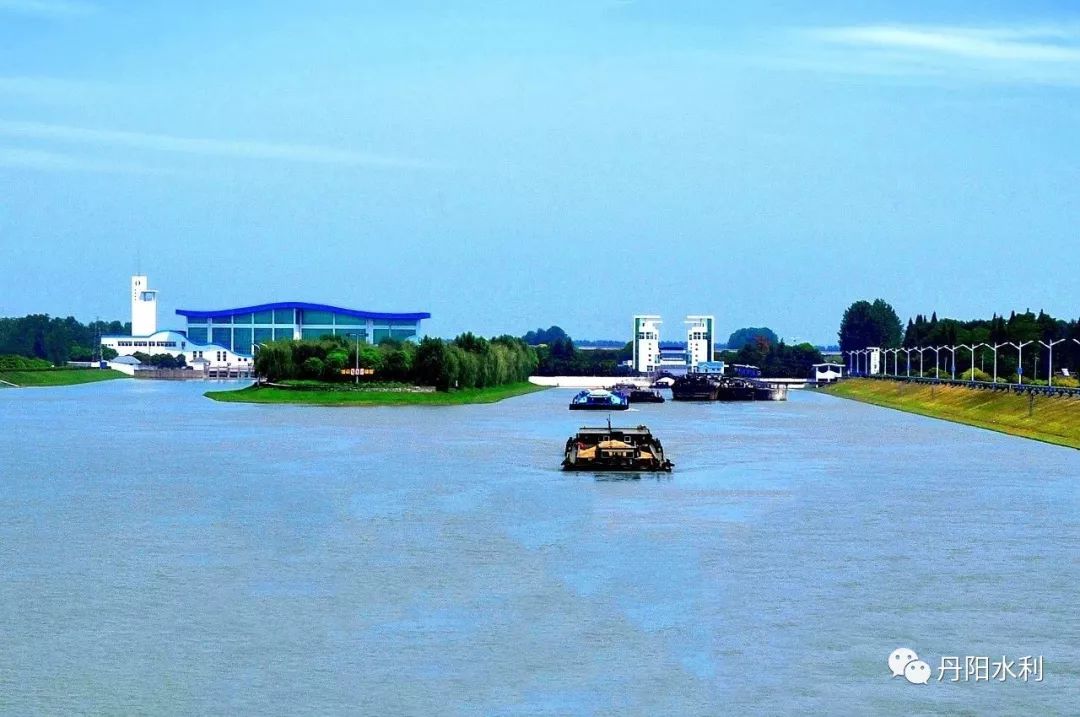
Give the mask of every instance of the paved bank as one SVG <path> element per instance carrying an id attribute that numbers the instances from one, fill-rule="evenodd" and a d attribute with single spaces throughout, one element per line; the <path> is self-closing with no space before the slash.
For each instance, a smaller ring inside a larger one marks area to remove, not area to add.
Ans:
<path id="1" fill-rule="evenodd" d="M 1003 392 L 979 391 L 956 386 L 917 384 L 899 381 L 848 379 L 820 390 L 824 393 L 886 407 L 1070 447 L 1080 449 L 1080 399 L 1071 398 L 1022 395 Z"/>

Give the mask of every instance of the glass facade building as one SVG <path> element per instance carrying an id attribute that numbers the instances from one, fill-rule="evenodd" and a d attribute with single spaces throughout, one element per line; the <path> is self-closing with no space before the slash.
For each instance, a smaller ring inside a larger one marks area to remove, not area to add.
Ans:
<path id="1" fill-rule="evenodd" d="M 421 320 L 431 318 L 428 312 L 400 313 L 382 313 L 348 309 L 326 305 L 297 302 L 286 302 L 231 309 L 200 311 L 179 309 L 175 312 L 187 320 L 186 334 L 192 343 L 220 346 L 241 355 L 252 356 L 258 344 L 280 339 L 316 339 L 325 336 L 344 336 L 375 344 L 385 339 L 410 339 L 419 336 Z"/>

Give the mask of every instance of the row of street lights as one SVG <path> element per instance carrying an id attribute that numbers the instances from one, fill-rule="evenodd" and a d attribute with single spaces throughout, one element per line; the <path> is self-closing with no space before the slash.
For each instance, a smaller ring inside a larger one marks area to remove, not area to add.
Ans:
<path id="1" fill-rule="evenodd" d="M 965 344 L 952 346 L 904 348 L 866 349 L 843 351 L 848 357 L 848 373 L 869 373 L 869 357 L 875 350 L 885 354 L 885 373 L 888 373 L 888 354 L 893 353 L 893 375 L 899 375 L 898 363 L 899 353 L 903 351 L 906 355 L 906 376 L 911 377 L 911 354 L 916 351 L 919 356 L 919 376 L 924 374 L 923 354 L 927 351 L 933 351 L 935 355 L 935 379 L 940 379 L 940 351 L 948 351 L 952 353 L 951 370 L 951 379 L 956 380 L 956 349 L 968 349 L 971 354 L 971 366 L 974 370 L 975 350 L 982 347 L 992 348 L 994 352 L 993 375 L 993 382 L 997 383 L 997 363 L 999 349 L 1008 346 L 1016 347 L 1018 354 L 1018 383 L 1023 384 L 1022 365 L 1022 356 L 1023 348 L 1035 342 L 1031 341 L 1017 342 Z M 1058 339 L 1047 342 L 1037 341 L 1049 350 L 1049 386 L 1053 386 L 1053 347 L 1068 339 Z M 1080 344 L 1080 339 L 1073 338 L 1074 343 Z M 974 381 L 974 373 L 972 369 L 971 380 Z"/>

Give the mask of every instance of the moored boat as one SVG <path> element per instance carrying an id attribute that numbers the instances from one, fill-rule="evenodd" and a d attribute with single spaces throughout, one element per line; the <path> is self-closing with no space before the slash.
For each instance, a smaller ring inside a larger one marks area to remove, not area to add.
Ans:
<path id="1" fill-rule="evenodd" d="M 625 410 L 629 408 L 630 403 L 628 398 L 622 394 L 601 389 L 584 390 L 575 395 L 572 399 L 569 406 L 569 410 Z"/>
<path id="2" fill-rule="evenodd" d="M 608 427 L 583 427 L 567 440 L 562 468 L 567 471 L 657 472 L 670 472 L 674 464 L 665 457 L 662 444 L 646 426 L 628 427 Z"/>
<path id="3" fill-rule="evenodd" d="M 664 397 L 657 390 L 649 389 L 644 389 L 632 384 L 618 384 L 612 388 L 613 392 L 618 393 L 626 397 L 631 404 L 640 403 L 661 403 L 665 402 Z"/>

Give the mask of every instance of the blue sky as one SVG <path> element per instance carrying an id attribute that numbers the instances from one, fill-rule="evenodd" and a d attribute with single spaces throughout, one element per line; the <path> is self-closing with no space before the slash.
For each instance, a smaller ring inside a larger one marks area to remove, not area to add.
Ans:
<path id="1" fill-rule="evenodd" d="M 675 339 L 685 314 L 713 313 L 721 335 L 744 325 L 767 325 L 788 338 L 832 343 L 843 309 L 854 299 L 885 297 L 905 319 L 918 311 L 967 318 L 1029 307 L 1072 318 L 1080 314 L 1076 267 L 1080 208 L 1080 8 L 1061 2 L 812 3 L 615 0 L 531 3 L 360 2 L 210 3 L 0 0 L 0 315 L 38 313 L 126 319 L 128 277 L 139 265 L 161 292 L 161 325 L 179 325 L 174 308 L 219 308 L 278 300 L 319 301 L 372 310 L 431 311 L 430 333 L 517 333 L 556 322 L 579 338 L 626 338 L 633 313 L 662 313 Z"/>

